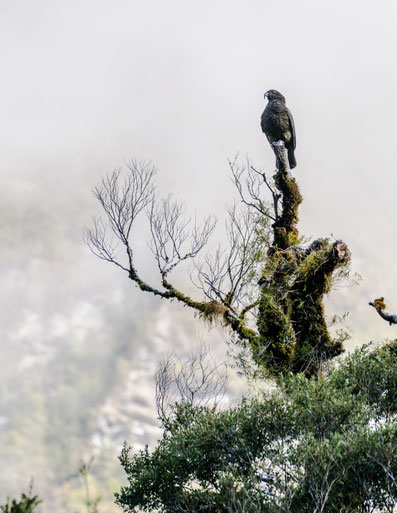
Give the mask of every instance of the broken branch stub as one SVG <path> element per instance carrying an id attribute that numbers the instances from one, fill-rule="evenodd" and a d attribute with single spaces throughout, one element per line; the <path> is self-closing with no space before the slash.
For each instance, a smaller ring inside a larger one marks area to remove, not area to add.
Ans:
<path id="1" fill-rule="evenodd" d="M 390 325 L 397 324 L 397 315 L 392 314 L 385 312 L 386 306 L 385 302 L 384 301 L 384 297 L 380 297 L 369 303 L 370 306 L 374 307 L 380 316 L 382 318 L 386 321 L 389 322 Z"/>

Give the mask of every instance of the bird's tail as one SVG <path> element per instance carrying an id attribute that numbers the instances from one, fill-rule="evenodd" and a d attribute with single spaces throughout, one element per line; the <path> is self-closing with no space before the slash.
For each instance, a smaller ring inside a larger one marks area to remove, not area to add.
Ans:
<path id="1" fill-rule="evenodd" d="M 291 169 L 295 168 L 297 165 L 296 158 L 295 160 L 294 150 L 292 149 L 288 149 L 288 157 L 290 168 Z"/>

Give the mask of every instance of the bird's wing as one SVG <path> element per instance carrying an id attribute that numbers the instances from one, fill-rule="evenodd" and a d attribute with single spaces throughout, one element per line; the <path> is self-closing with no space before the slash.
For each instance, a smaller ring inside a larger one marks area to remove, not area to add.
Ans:
<path id="1" fill-rule="evenodd" d="M 289 125 L 291 134 L 291 141 L 293 149 L 297 148 L 296 147 L 296 134 L 294 121 L 291 113 L 288 108 L 287 110 L 288 110 Z"/>

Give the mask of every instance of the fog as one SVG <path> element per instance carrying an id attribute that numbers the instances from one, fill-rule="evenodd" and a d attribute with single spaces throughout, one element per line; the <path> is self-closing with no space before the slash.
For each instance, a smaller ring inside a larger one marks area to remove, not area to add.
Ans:
<path id="1" fill-rule="evenodd" d="M 367 303 L 383 295 L 389 311 L 397 314 L 397 276 L 394 222 L 397 216 L 395 159 L 397 106 L 396 30 L 397 6 L 394 2 L 289 0 L 274 3 L 267 0 L 170 1 L 12 1 L 0 1 L 1 82 L 0 87 L 0 169 L 2 200 L 0 208 L 1 272 L 1 343 L 3 373 L 0 379 L 0 430 L 8 472 L 2 476 L 1 496 L 18 492 L 34 475 L 41 494 L 49 498 L 48 480 L 59 485 L 54 469 L 43 475 L 50 462 L 31 450 L 38 437 L 43 448 L 49 435 L 39 434 L 29 426 L 18 431 L 18 422 L 9 423 L 13 403 L 23 419 L 33 415 L 38 424 L 51 422 L 45 400 L 56 383 L 55 358 L 62 372 L 71 343 L 86 354 L 85 369 L 90 369 L 89 355 L 111 346 L 116 337 L 125 362 L 131 360 L 138 370 L 143 344 L 158 347 L 151 324 L 167 317 L 179 326 L 184 340 L 178 343 L 173 330 L 154 354 L 157 362 L 165 350 L 186 349 L 195 337 L 193 315 L 174 303 L 167 308 L 158 298 L 144 297 L 120 270 L 95 258 L 83 243 L 83 229 L 98 208 L 90 191 L 104 175 L 134 157 L 150 159 L 158 168 L 158 191 L 184 199 L 191 213 L 217 215 L 221 227 L 225 207 L 235 196 L 226 160 L 241 152 L 272 173 L 275 158 L 259 127 L 264 92 L 273 87 L 283 93 L 294 116 L 297 131 L 296 176 L 304 198 L 300 211 L 300 231 L 309 237 L 334 237 L 346 241 L 352 253 L 352 270 L 363 277 L 359 285 L 338 287 L 327 301 L 328 315 L 348 313 L 348 325 L 353 332 L 349 347 L 395 337 L 395 327 L 388 326 Z M 155 266 L 149 263 L 148 232 L 142 224 L 133 235 L 137 258 L 146 279 L 155 280 Z M 31 375 L 53 376 L 36 387 L 35 404 L 22 402 Z M 96 399 L 96 409 L 109 398 L 103 390 Z M 220 333 L 207 335 L 219 343 Z M 101 365 L 110 357 L 105 351 Z"/>

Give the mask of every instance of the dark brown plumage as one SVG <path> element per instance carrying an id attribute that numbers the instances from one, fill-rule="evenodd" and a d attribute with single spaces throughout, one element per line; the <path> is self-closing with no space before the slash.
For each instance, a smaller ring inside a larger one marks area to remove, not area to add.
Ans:
<path id="1" fill-rule="evenodd" d="M 296 136 L 294 122 L 291 112 L 287 107 L 285 97 L 275 90 L 269 90 L 263 96 L 268 99 L 268 103 L 261 117 L 261 124 L 262 130 L 265 134 L 270 144 L 279 140 L 283 140 L 288 151 L 289 164 L 291 169 L 295 168 L 297 164 L 295 159 L 294 152 L 296 145 Z"/>

